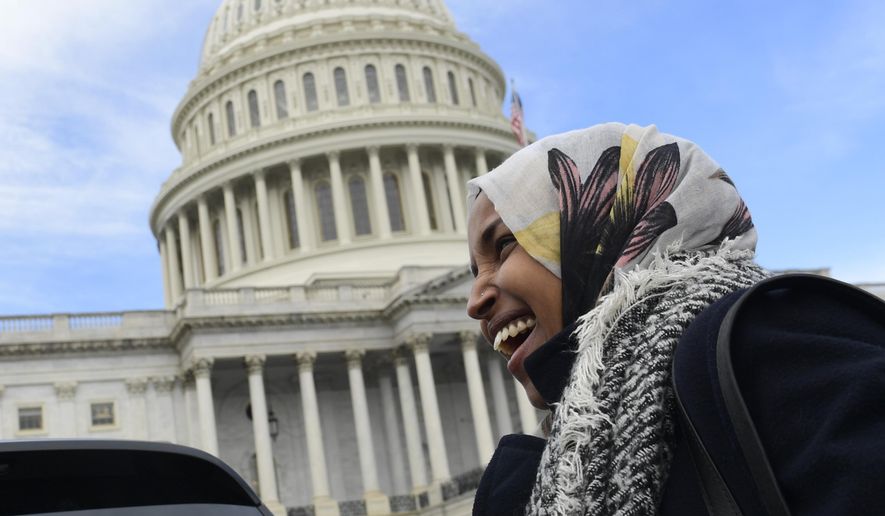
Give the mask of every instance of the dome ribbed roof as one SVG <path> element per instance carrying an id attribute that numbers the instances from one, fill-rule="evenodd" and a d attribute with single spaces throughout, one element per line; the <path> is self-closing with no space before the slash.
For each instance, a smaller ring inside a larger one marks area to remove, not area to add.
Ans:
<path id="1" fill-rule="evenodd" d="M 369 19 L 376 17 L 397 17 L 411 20 L 453 26 L 452 19 L 442 0 L 224 0 L 213 18 L 206 35 L 201 56 L 200 70 L 204 68 L 230 51 L 248 42 L 293 28 L 309 26 L 350 17 Z"/>

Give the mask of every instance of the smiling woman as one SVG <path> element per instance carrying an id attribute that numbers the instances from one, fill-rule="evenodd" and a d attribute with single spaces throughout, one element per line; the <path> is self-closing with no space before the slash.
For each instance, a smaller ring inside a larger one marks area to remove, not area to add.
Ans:
<path id="1" fill-rule="evenodd" d="M 507 361 L 507 366 L 536 408 L 551 409 L 544 429 L 546 439 L 525 435 L 503 437 L 477 491 L 473 514 L 740 514 L 761 514 L 764 506 L 787 507 L 779 490 L 808 498 L 811 475 L 781 476 L 767 484 L 741 470 L 731 475 L 728 468 L 742 459 L 735 452 L 752 433 L 708 428 L 704 418 L 712 405 L 708 399 L 686 408 L 694 417 L 677 420 L 672 371 L 678 343 L 681 355 L 674 383 L 687 400 L 705 399 L 693 383 L 710 369 L 709 353 L 717 354 L 715 331 L 696 329 L 701 323 L 717 330 L 730 306 L 755 305 L 741 300 L 747 290 L 769 275 L 752 260 L 757 235 L 747 208 L 728 175 L 694 143 L 644 127 L 607 124 L 545 138 L 521 150 L 496 169 L 469 182 L 468 244 L 474 281 L 468 301 L 468 314 L 479 321 L 483 336 Z M 803 415 L 814 409 L 796 402 L 795 393 L 822 372 L 812 367 L 800 371 L 791 387 L 775 381 L 798 371 L 789 345 L 808 342 L 810 330 L 826 346 L 879 342 L 884 334 L 881 303 L 863 316 L 825 296 L 811 305 L 842 313 L 832 327 L 805 328 L 821 315 L 775 297 L 746 328 L 757 333 L 734 352 L 734 370 L 753 392 L 766 392 L 749 406 L 750 414 L 767 414 L 756 426 L 775 443 L 798 436 L 808 429 L 781 415 L 785 406 Z M 713 469 L 725 467 L 729 508 L 740 507 L 736 512 L 721 513 L 711 498 L 700 456 L 690 452 L 706 445 L 713 451 Z M 818 458 L 802 446 L 768 458 L 761 452 L 763 469 L 777 472 Z M 879 347 L 870 358 L 885 372 L 885 353 Z M 819 367 L 831 367 L 838 353 L 828 349 Z M 868 442 L 856 453 L 862 457 L 882 445 Z M 731 406 L 728 413 L 714 413 L 714 421 L 729 421 Z M 696 426 L 703 439 L 686 444 Z M 869 388 L 872 398 L 881 403 L 881 389 Z M 818 294 L 820 280 L 812 277 L 811 291 Z M 885 430 L 881 416 L 870 425 Z M 849 453 L 838 460 L 863 460 Z M 821 436 L 805 434 L 808 444 Z"/>

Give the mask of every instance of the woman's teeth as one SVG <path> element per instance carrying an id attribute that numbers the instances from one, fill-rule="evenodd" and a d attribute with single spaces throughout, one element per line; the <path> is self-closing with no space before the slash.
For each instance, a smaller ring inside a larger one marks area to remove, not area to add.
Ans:
<path id="1" fill-rule="evenodd" d="M 496 334 L 493 347 L 497 351 L 501 351 L 501 347 L 509 338 L 514 337 L 531 329 L 536 325 L 536 320 L 533 318 L 527 318 L 512 322 L 503 328 Z"/>

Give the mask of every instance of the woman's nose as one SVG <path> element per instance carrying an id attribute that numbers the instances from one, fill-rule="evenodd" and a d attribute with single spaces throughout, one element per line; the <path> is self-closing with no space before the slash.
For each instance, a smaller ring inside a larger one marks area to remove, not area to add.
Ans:
<path id="1" fill-rule="evenodd" d="M 495 301 L 496 295 L 496 289 L 484 283 L 476 282 L 471 291 L 467 307 L 467 314 L 472 318 L 479 320 L 487 318 L 489 312 Z"/>

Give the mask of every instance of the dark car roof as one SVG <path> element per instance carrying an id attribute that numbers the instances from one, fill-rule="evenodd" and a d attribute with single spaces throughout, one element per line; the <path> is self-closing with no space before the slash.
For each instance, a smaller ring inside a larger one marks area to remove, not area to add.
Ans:
<path id="1" fill-rule="evenodd" d="M 128 515 L 159 514 L 171 516 L 182 514 L 256 515 L 270 514 L 253 491 L 240 476 L 221 460 L 200 450 L 167 443 L 111 440 L 65 440 L 48 439 L 25 441 L 0 441 L 0 515 L 27 514 L 124 514 Z"/>

